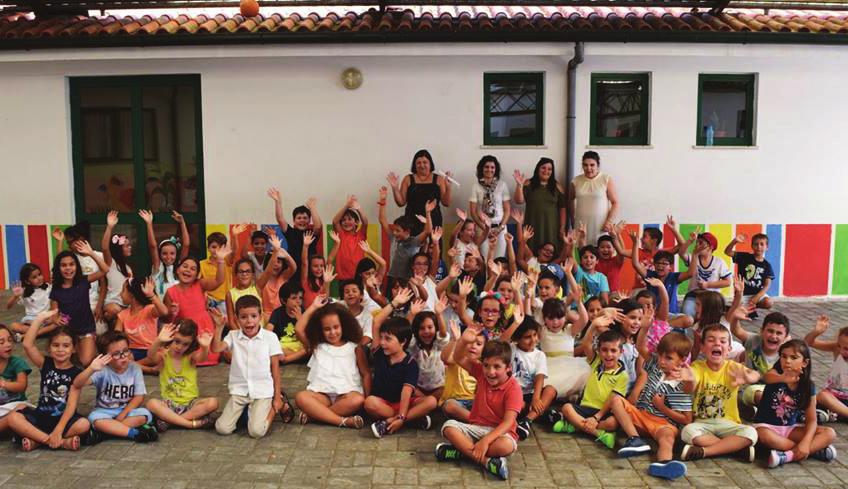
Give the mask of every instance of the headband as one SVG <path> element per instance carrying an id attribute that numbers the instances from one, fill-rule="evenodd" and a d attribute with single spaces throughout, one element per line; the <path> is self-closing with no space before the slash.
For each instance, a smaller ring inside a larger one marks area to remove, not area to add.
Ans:
<path id="1" fill-rule="evenodd" d="M 182 245 L 180 239 L 174 236 L 171 236 L 161 241 L 158 246 L 160 248 L 164 245 L 170 244 L 174 245 L 177 249 L 178 250 L 180 250 Z"/>

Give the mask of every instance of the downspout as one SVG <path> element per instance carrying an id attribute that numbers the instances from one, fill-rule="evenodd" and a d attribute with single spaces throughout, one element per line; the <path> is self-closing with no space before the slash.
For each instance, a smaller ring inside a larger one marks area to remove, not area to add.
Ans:
<path id="1" fill-rule="evenodd" d="M 584 60 L 584 44 L 581 40 L 575 43 L 574 52 L 574 57 L 568 61 L 567 68 L 566 127 L 566 178 L 564 184 L 567 193 L 570 192 L 571 182 L 576 174 L 575 133 L 576 107 L 576 78 L 577 68 Z M 574 226 L 573 216 L 567 215 L 566 220 L 568 229 Z M 572 196 L 567 195 L 568 199 Z"/>

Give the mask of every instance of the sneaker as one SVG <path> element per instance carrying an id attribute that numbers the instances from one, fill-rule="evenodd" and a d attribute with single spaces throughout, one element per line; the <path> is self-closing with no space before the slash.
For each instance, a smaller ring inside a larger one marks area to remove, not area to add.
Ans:
<path id="1" fill-rule="evenodd" d="M 86 435 L 82 439 L 84 445 L 92 446 L 97 444 L 103 441 L 103 434 L 91 427 Z"/>
<path id="2" fill-rule="evenodd" d="M 509 471 L 508 472 L 507 459 L 504 457 L 491 457 L 487 462 L 486 467 L 486 471 L 496 476 L 502 480 L 507 480 Z"/>
<path id="3" fill-rule="evenodd" d="M 169 429 L 170 425 L 170 424 L 165 421 L 161 419 L 157 418 L 155 421 L 155 426 L 158 433 L 163 433 Z"/>
<path id="4" fill-rule="evenodd" d="M 597 441 L 605 446 L 610 449 L 613 449 L 615 445 L 615 433 L 611 432 L 607 432 L 603 430 L 598 430 L 598 435 L 595 441 Z M 650 447 L 647 448 L 650 449 Z"/>
<path id="5" fill-rule="evenodd" d="M 563 420 L 559 420 L 553 425 L 552 430 L 555 433 L 565 433 L 570 434 L 576 432 L 576 427 L 567 421 Z"/>
<path id="6" fill-rule="evenodd" d="M 19 333 L 15 332 L 17 333 L 14 333 L 14 342 L 18 343 L 22 343 L 23 337 L 23 335 Z"/>
<path id="7" fill-rule="evenodd" d="M 687 473 L 687 468 L 686 464 L 675 460 L 664 462 L 655 462 L 650 464 L 648 468 L 648 474 L 652 476 L 669 480 L 673 480 L 685 476 Z"/>
<path id="8" fill-rule="evenodd" d="M 377 439 L 381 438 L 387 434 L 387 423 L 382 420 L 372 423 L 371 428 L 373 434 Z"/>
<path id="9" fill-rule="evenodd" d="M 619 456 L 625 458 L 637 455 L 648 453 L 652 450 L 650 447 L 642 438 L 635 436 L 636 437 L 631 437 L 626 440 L 622 448 L 617 451 Z"/>
<path id="10" fill-rule="evenodd" d="M 544 415 L 544 421 L 551 425 L 553 425 L 559 421 L 563 421 L 563 416 L 561 412 L 554 409 L 549 409 Z"/>
<path id="11" fill-rule="evenodd" d="M 775 468 L 785 464 L 788 460 L 786 453 L 787 452 L 775 450 L 770 450 L 768 460 L 768 468 Z"/>
<path id="12" fill-rule="evenodd" d="M 753 421 L 755 418 L 757 410 L 755 406 L 748 405 L 741 402 L 738 407 L 739 414 L 742 419 L 749 421 Z"/>
<path id="13" fill-rule="evenodd" d="M 410 425 L 411 427 L 423 430 L 429 430 L 432 426 L 432 421 L 430 415 L 426 415 L 423 417 L 413 421 Z"/>
<path id="14" fill-rule="evenodd" d="M 144 443 L 153 442 L 158 440 L 158 433 L 154 427 L 148 424 L 145 424 L 137 428 L 138 433 L 133 440 L 138 443 Z"/>
<path id="15" fill-rule="evenodd" d="M 810 456 L 818 460 L 828 462 L 837 458 L 837 450 L 833 445 L 829 445 L 822 449 L 817 451 L 810 454 Z"/>
<path id="16" fill-rule="evenodd" d="M 436 445 L 435 449 L 435 453 L 436 459 L 440 461 L 459 460 L 461 457 L 461 452 L 452 445 L 448 443 L 443 442 Z"/>
<path id="17" fill-rule="evenodd" d="M 755 447 L 752 445 L 744 449 L 740 452 L 743 460 L 746 460 L 750 463 L 754 463 L 756 456 L 756 452 Z"/>
<path id="18" fill-rule="evenodd" d="M 527 418 L 523 418 L 517 422 L 516 430 L 520 441 L 526 440 L 530 434 L 530 422 Z"/>
<path id="19" fill-rule="evenodd" d="M 757 312 L 755 311 L 753 311 L 748 314 L 748 319 L 750 320 L 754 320 L 758 319 L 759 316 Z"/>
<path id="20" fill-rule="evenodd" d="M 816 415 L 818 424 L 832 423 L 838 421 L 838 415 L 830 410 L 822 409 L 816 409 Z"/>
<path id="21" fill-rule="evenodd" d="M 704 459 L 704 453 L 703 448 L 693 445 L 685 444 L 682 450 L 680 458 L 684 461 Z"/>

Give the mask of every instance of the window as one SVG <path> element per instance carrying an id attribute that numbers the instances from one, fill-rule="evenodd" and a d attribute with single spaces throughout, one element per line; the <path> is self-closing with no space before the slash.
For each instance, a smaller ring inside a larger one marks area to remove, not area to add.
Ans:
<path id="1" fill-rule="evenodd" d="M 154 214 L 154 231 L 157 242 L 171 235 L 179 236 L 178 224 L 171 218 L 171 210 L 183 214 L 191 235 L 191 248 L 201 256 L 206 249 L 202 240 L 205 220 L 203 194 L 201 114 L 200 109 L 200 77 L 192 75 L 173 76 L 101 77 L 70 78 L 70 91 L 76 220 L 88 220 L 92 225 L 92 239 L 99 242 L 108 210 L 118 210 L 120 222 L 117 232 L 128 235 L 136 246 L 133 258 L 134 264 L 149 267 L 145 224 L 137 214 L 137 209 L 150 209 Z"/>
<path id="2" fill-rule="evenodd" d="M 649 129 L 649 73 L 620 74 L 604 73 L 592 73 L 591 81 L 590 145 L 647 145 Z"/>
<path id="3" fill-rule="evenodd" d="M 517 145 L 538 146 L 544 144 L 543 110 L 544 104 L 544 73 L 485 73 L 484 78 L 484 145 Z"/>
<path id="4" fill-rule="evenodd" d="M 755 74 L 734 75 L 700 74 L 698 89 L 697 146 L 754 146 L 754 116 Z"/>

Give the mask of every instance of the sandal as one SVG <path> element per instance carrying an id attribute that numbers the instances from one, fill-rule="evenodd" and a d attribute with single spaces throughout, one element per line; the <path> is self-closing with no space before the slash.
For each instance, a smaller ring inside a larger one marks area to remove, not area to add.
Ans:
<path id="1" fill-rule="evenodd" d="M 23 452 L 30 452 L 36 449 L 40 444 L 30 438 L 26 437 L 21 437 L 21 448 Z"/>
<path id="2" fill-rule="evenodd" d="M 357 429 L 361 429 L 364 425 L 364 420 L 360 415 L 356 415 L 351 417 L 343 417 L 341 423 L 340 421 L 339 427 L 344 427 Z M 347 424 L 348 420 L 351 420 L 353 424 L 351 425 Z"/>
<path id="3" fill-rule="evenodd" d="M 74 436 L 63 440 L 62 448 L 66 450 L 73 451 L 77 451 L 80 449 L 81 441 L 79 436 Z"/>
<path id="4" fill-rule="evenodd" d="M 283 423 L 288 424 L 292 422 L 295 416 L 295 410 L 292 404 L 284 393 L 281 393 L 282 399 L 285 405 L 284 410 L 280 411 L 279 414 Z"/>
<path id="5" fill-rule="evenodd" d="M 301 412 L 299 418 L 299 424 L 304 425 L 309 423 L 310 419 L 306 413 L 305 412 Z"/>

